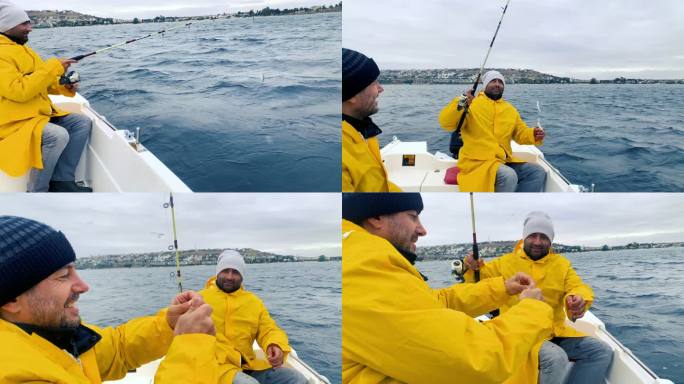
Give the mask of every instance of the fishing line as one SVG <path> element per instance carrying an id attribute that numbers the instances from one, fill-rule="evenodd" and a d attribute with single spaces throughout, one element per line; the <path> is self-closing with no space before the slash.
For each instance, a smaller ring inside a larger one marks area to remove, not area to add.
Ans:
<path id="1" fill-rule="evenodd" d="M 124 42 L 112 45 L 89 53 L 76 56 L 69 59 L 79 61 L 87 57 L 103 52 L 131 43 L 145 39 L 158 34 L 162 34 L 182 27 L 186 27 L 192 24 L 192 21 L 183 25 L 180 25 L 172 28 L 166 29 L 161 30 L 154 33 L 151 33 L 145 36 L 133 39 L 128 40 Z"/>
<path id="2" fill-rule="evenodd" d="M 138 38 L 132 39 L 97 50 L 84 54 L 75 56 L 70 58 L 70 60 L 74 60 L 77 62 L 87 57 L 119 47 L 138 41 L 151 37 L 158 34 L 162 34 L 182 27 L 186 27 L 192 24 L 191 22 L 185 24 L 176 26 L 176 27 L 165 29 Z M 71 71 L 60 77 L 59 83 L 62 85 L 74 84 L 79 82 L 80 78 L 77 72 Z"/>

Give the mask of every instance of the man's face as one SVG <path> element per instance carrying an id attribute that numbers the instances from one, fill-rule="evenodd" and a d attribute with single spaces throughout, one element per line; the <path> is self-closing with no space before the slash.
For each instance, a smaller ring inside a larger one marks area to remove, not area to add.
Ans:
<path id="1" fill-rule="evenodd" d="M 384 89 L 380 84 L 378 80 L 376 80 L 358 94 L 354 96 L 355 100 L 355 108 L 359 116 L 363 116 L 363 118 L 373 115 L 379 111 L 378 103 L 377 99 Z"/>
<path id="2" fill-rule="evenodd" d="M 30 316 L 29 324 L 52 328 L 75 328 L 79 326 L 81 321 L 79 310 L 76 305 L 79 295 L 88 291 L 89 287 L 76 272 L 74 263 L 70 263 L 45 279 L 28 291 L 21 295 L 17 299 Z"/>
<path id="3" fill-rule="evenodd" d="M 231 268 L 227 268 L 220 272 L 217 276 L 216 282 L 218 287 L 222 290 L 227 293 L 232 293 L 240 288 L 243 280 L 241 274 L 236 270 Z"/>
<path id="4" fill-rule="evenodd" d="M 22 23 L 7 31 L 4 34 L 10 37 L 20 44 L 25 44 L 28 40 L 28 35 L 32 30 L 31 21 L 27 21 Z"/>
<path id="5" fill-rule="evenodd" d="M 397 247 L 415 253 L 416 249 L 416 243 L 419 237 L 425 236 L 427 233 L 425 229 L 420 222 L 419 215 L 416 211 L 412 210 L 408 211 L 405 211 L 386 216 L 387 220 L 387 240 Z"/>
<path id="6" fill-rule="evenodd" d="M 504 86 L 503 82 L 499 79 L 494 79 L 488 83 L 485 89 L 485 93 L 495 96 L 499 96 L 503 94 Z"/>
<path id="7" fill-rule="evenodd" d="M 551 242 L 549 238 L 544 234 L 540 233 L 533 233 L 524 239 L 523 247 L 526 254 L 533 260 L 538 260 L 546 256 L 549 252 L 551 246 Z"/>

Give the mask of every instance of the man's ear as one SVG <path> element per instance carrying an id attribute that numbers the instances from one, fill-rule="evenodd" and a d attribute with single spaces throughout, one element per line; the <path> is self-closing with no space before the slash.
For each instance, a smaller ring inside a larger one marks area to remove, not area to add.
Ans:
<path id="1" fill-rule="evenodd" d="M 16 297 L 0 307 L 0 311 L 2 312 L 6 312 L 10 314 L 15 314 L 19 312 L 21 308 L 21 307 Z"/>
<path id="2" fill-rule="evenodd" d="M 384 220 L 382 216 L 374 216 L 376 217 L 371 217 L 366 219 L 365 221 L 370 228 L 374 230 L 380 230 L 384 225 Z"/>

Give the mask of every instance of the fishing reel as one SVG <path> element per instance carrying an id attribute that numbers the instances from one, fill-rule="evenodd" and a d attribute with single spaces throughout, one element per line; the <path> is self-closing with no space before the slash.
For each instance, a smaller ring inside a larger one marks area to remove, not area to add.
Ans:
<path id="1" fill-rule="evenodd" d="M 464 262 L 463 259 L 456 259 L 451 262 L 451 274 L 453 275 L 457 282 L 461 283 L 465 281 L 464 277 L 463 277 L 467 270 L 467 267 Z"/>
<path id="2" fill-rule="evenodd" d="M 74 71 L 70 71 L 60 77 L 59 82 L 60 85 L 70 85 L 78 83 L 80 81 L 80 77 L 78 73 Z"/>

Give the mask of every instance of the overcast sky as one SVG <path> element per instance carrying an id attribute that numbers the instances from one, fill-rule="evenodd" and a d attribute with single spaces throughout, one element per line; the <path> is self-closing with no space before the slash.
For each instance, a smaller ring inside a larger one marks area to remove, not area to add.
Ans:
<path id="1" fill-rule="evenodd" d="M 604 244 L 621 245 L 631 242 L 661 242 L 684 241 L 684 194 L 635 193 L 623 194 L 610 193 L 564 194 L 558 193 L 536 194 L 492 194 L 475 194 L 476 227 L 478 241 L 497 240 L 519 240 L 522 236 L 522 224 L 527 214 L 534 210 L 546 211 L 554 221 L 555 233 L 554 242 L 570 245 L 599 246 Z M 469 194 L 448 194 L 432 193 L 422 195 L 426 206 L 420 217 L 429 234 L 418 241 L 417 246 L 472 242 L 472 234 Z"/>
<path id="2" fill-rule="evenodd" d="M 179 249 L 208 248 L 240 248 L 247 247 L 282 254 L 305 256 L 341 256 L 340 239 L 340 223 L 341 211 L 339 194 L 310 194 L 306 193 L 288 194 L 188 194 L 174 195 Z M 0 215 L 14 215 L 28 217 L 48 224 L 65 233 L 77 252 L 77 257 L 104 254 L 166 250 L 173 242 L 170 210 L 162 207 L 169 197 L 165 194 L 43 194 L 39 195 L 21 194 L 0 194 Z"/>
<path id="3" fill-rule="evenodd" d="M 307 7 L 315 5 L 331 5 L 337 2 L 330 0 L 234 0 L 230 1 L 210 0 L 185 1 L 181 0 L 66 0 L 61 1 L 47 0 L 13 0 L 17 4 L 21 4 L 25 9 L 36 10 L 70 10 L 86 14 L 102 17 L 109 17 L 129 19 L 136 17 L 150 18 L 161 15 L 168 16 L 188 16 L 207 15 L 261 9 L 267 7 L 284 9 L 283 8 Z"/>
<path id="4" fill-rule="evenodd" d="M 585 79 L 591 78 L 610 79 L 620 76 L 647 78 L 684 78 L 684 2 L 680 0 L 559 0 L 549 1 L 527 0 L 511 0 L 486 67 L 526 68 L 556 75 Z M 343 14 L 343 46 L 360 51 L 374 58 L 381 69 L 404 69 L 480 67 L 501 15 L 505 0 L 489 0 L 477 2 L 467 0 L 345 0 Z"/>

